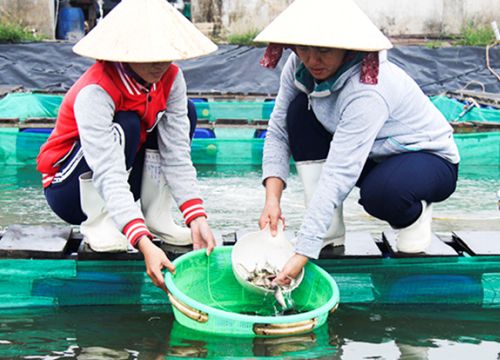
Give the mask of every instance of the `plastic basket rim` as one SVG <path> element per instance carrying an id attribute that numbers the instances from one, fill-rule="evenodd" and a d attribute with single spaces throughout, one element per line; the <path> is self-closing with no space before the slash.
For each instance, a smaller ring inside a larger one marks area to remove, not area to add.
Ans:
<path id="1" fill-rule="evenodd" d="M 332 289 L 333 295 L 325 304 L 318 308 L 304 313 L 281 316 L 269 316 L 249 315 L 230 312 L 212 307 L 199 302 L 186 295 L 177 288 L 174 281 L 174 276 L 169 272 L 166 273 L 165 278 L 166 285 L 170 292 L 179 300 L 197 310 L 203 311 L 208 314 L 236 321 L 251 323 L 289 323 L 302 321 L 318 317 L 329 311 L 339 303 L 339 289 L 334 279 L 322 268 L 315 264 L 308 262 L 307 267 L 314 267 L 318 271 L 326 278 Z M 174 260 L 173 264 L 177 266 L 179 262 L 184 261 L 188 259 L 205 253 L 206 249 L 198 249 L 182 255 Z M 219 246 L 214 248 L 214 251 L 231 251 L 233 246 Z"/>

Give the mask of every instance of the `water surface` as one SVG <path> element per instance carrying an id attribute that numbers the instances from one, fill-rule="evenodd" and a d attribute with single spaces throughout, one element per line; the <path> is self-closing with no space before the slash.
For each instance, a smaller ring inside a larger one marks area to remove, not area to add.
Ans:
<path id="1" fill-rule="evenodd" d="M 261 184 L 261 169 L 256 166 L 203 166 L 198 166 L 199 181 L 210 223 L 214 229 L 222 231 L 234 231 L 240 229 L 255 229 L 264 203 L 264 189 Z M 475 166 L 476 170 L 468 168 L 462 169 L 456 192 L 447 200 L 434 206 L 434 218 L 433 227 L 435 232 L 448 233 L 455 230 L 500 230 L 500 212 L 497 207 L 496 191 L 500 189 L 500 172 L 484 171 L 485 176 L 473 176 L 482 172 Z M 32 166 L 0 166 L 0 226 L 4 227 L 14 223 L 33 224 L 62 223 L 49 209 L 42 192 L 40 176 Z M 347 231 L 368 231 L 375 235 L 387 228 L 386 224 L 368 215 L 357 202 L 359 195 L 357 187 L 346 200 L 344 208 Z M 296 173 L 292 173 L 282 199 L 282 208 L 289 230 L 298 230 L 304 211 L 302 185 Z M 174 208 L 174 215 L 180 220 L 179 211 Z"/>
<path id="2" fill-rule="evenodd" d="M 0 318 L 0 359 L 90 359 L 121 359 L 222 358 L 229 359 L 242 358 L 343 359 L 465 359 L 497 360 L 500 353 L 499 310 L 447 308 L 343 306 L 329 317 L 327 324 L 308 334 L 273 339 L 224 337 L 213 334 L 204 334 L 183 327 L 175 322 L 169 307 L 105 306 L 70 307 L 55 309 L 40 309 L 4 311 Z"/>

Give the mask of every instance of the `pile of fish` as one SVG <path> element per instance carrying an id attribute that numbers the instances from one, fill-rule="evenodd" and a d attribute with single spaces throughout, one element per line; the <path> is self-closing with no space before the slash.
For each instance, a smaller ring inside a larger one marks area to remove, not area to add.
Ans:
<path id="1" fill-rule="evenodd" d="M 288 291 L 294 285 L 295 279 L 292 279 L 290 285 L 284 285 L 280 286 L 273 282 L 279 273 L 281 271 L 269 263 L 267 263 L 260 267 L 261 266 L 256 265 L 254 269 L 250 271 L 241 264 L 237 264 L 246 272 L 246 281 L 258 287 L 268 290 L 274 291 L 274 295 L 277 302 L 285 311 L 288 307 L 287 303 L 283 294 L 283 293 Z"/>

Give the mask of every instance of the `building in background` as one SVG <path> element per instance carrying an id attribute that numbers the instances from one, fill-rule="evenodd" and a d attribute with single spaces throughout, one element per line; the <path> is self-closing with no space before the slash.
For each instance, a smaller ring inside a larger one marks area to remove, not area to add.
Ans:
<path id="1" fill-rule="evenodd" d="M 376 25 L 388 36 L 396 36 L 439 37 L 445 35 L 459 34 L 464 26 L 468 24 L 485 25 L 494 20 L 500 21 L 500 0 L 420 0 L 417 7 L 413 0 L 355 0 Z M 165 0 L 171 3 L 205 33 L 217 37 L 224 37 L 231 34 L 244 34 L 261 30 L 294 0 Z M 86 31 L 92 28 L 101 16 L 105 15 L 121 0 L 0 0 L 0 22 L 9 21 L 21 24 L 37 34 L 53 39 L 57 31 L 58 15 L 66 1 L 73 7 L 79 8 L 83 11 Z"/>

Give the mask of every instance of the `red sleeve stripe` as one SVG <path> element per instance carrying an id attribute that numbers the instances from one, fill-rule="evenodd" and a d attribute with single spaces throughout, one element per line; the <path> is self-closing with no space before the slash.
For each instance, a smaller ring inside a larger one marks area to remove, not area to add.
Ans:
<path id="1" fill-rule="evenodd" d="M 203 201 L 201 199 L 197 198 L 186 201 L 180 207 L 181 212 L 183 212 L 190 207 L 196 205 L 202 205 Z"/>
<path id="2" fill-rule="evenodd" d="M 135 246 L 139 238 L 145 235 L 152 239 L 152 236 L 142 219 L 136 219 L 131 221 L 124 227 L 123 232 L 132 246 L 136 247 Z"/>
<path id="3" fill-rule="evenodd" d="M 201 216 L 208 217 L 202 207 L 200 210 L 193 211 L 189 213 L 189 214 L 185 216 L 185 221 L 186 225 L 188 225 L 192 222 L 191 221 Z"/>
<path id="4" fill-rule="evenodd" d="M 203 216 L 207 217 L 207 216 L 202 205 L 202 203 L 203 203 L 201 199 L 193 199 L 187 201 L 180 206 L 180 209 L 182 213 L 185 220 L 186 225 L 190 226 L 189 225 L 191 221 L 198 217 Z"/>
<path id="5" fill-rule="evenodd" d="M 195 205 L 194 205 L 184 209 L 182 212 L 182 213 L 185 219 L 191 212 L 201 210 L 199 209 L 203 210 L 203 206 L 201 204 L 197 204 Z"/>

